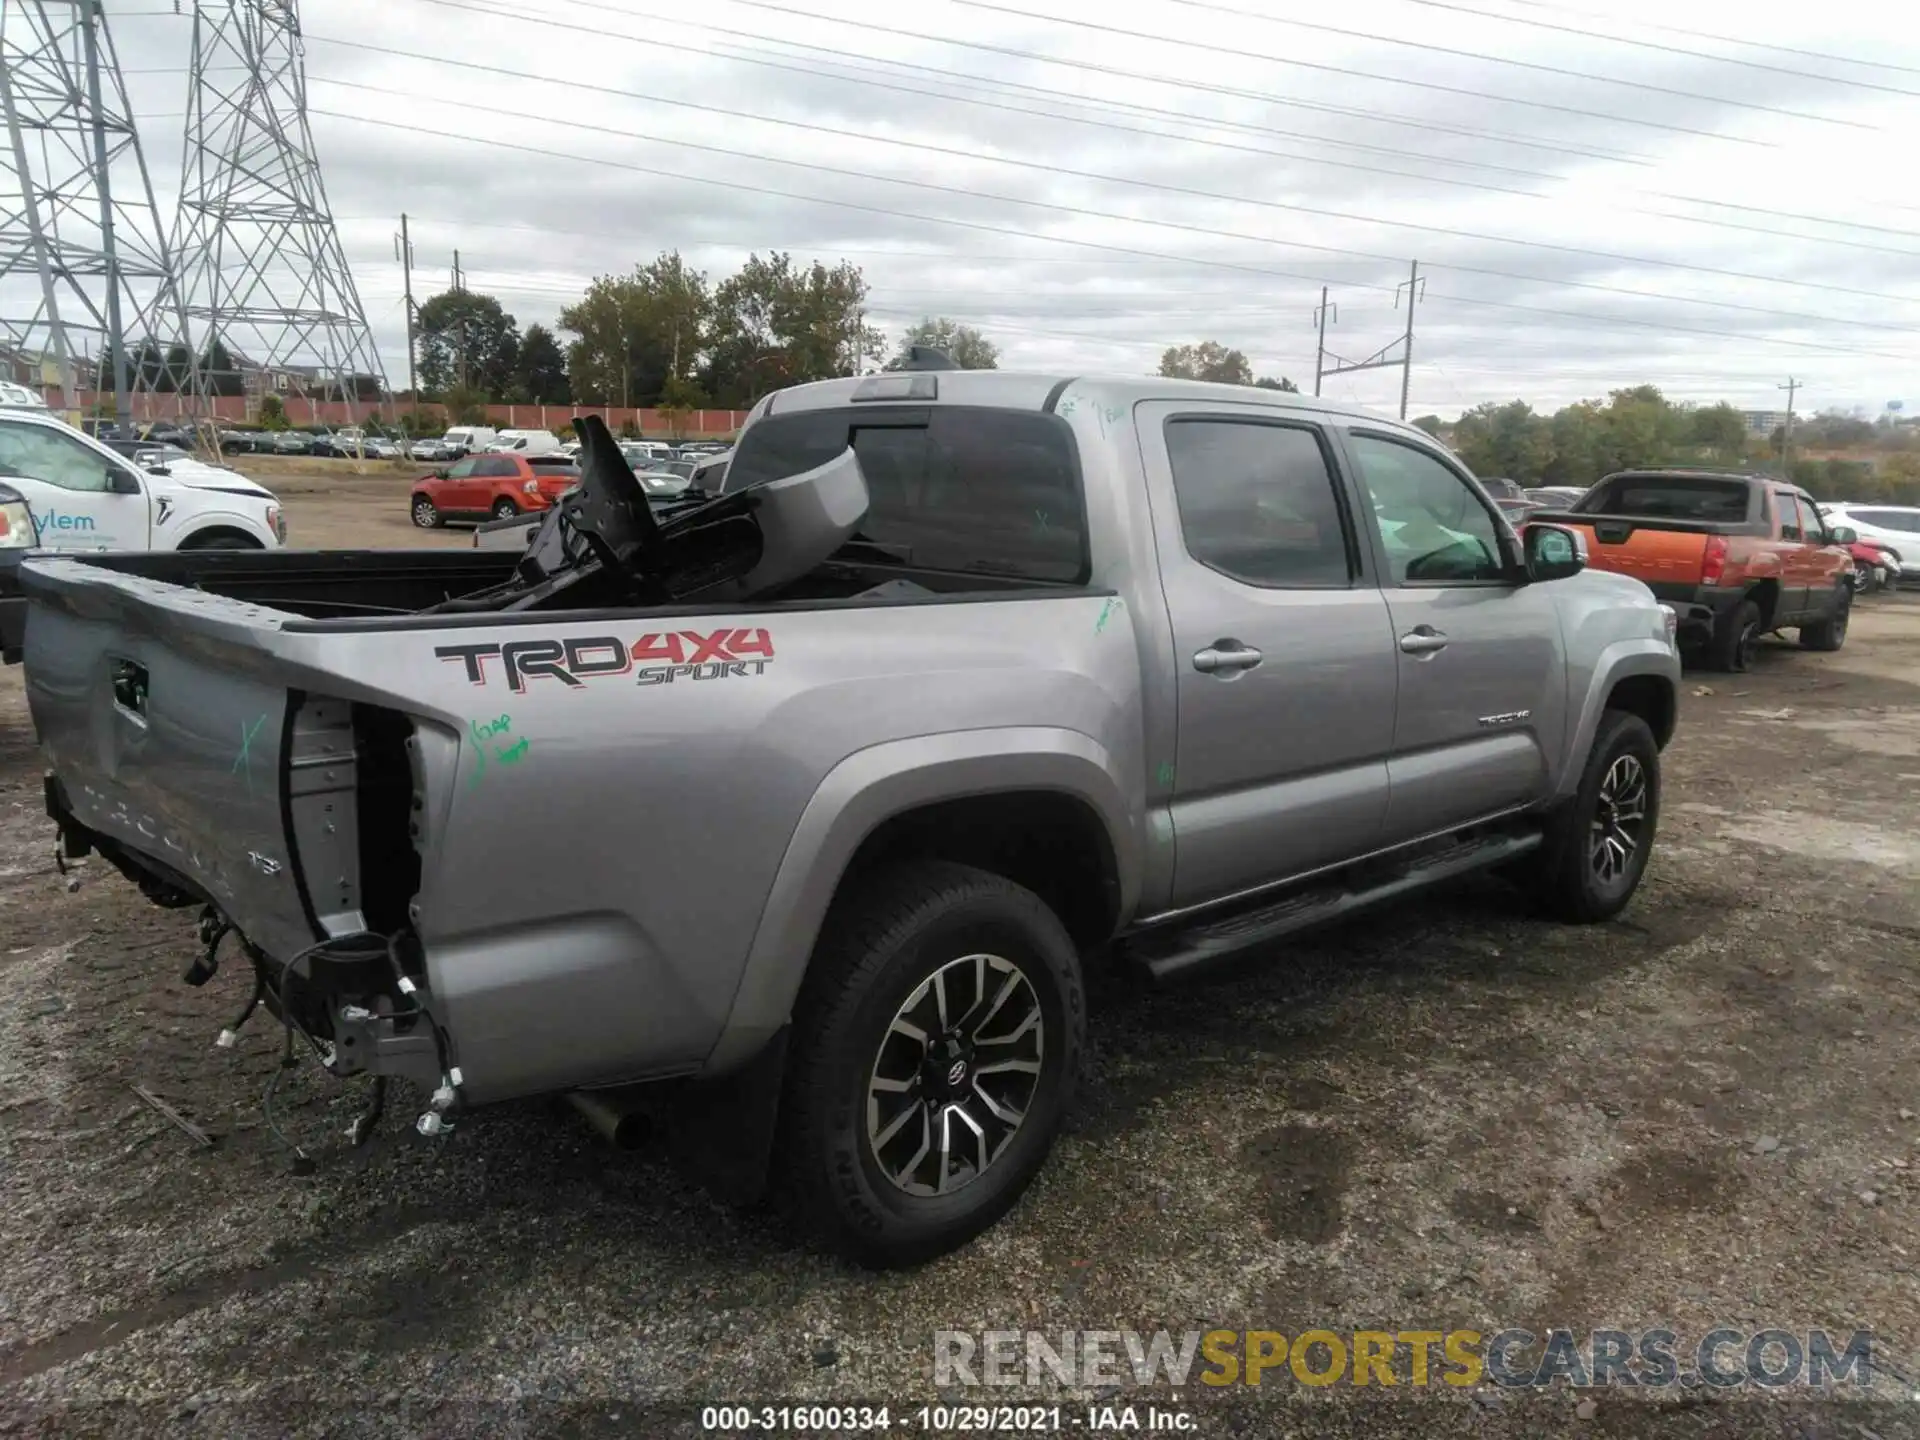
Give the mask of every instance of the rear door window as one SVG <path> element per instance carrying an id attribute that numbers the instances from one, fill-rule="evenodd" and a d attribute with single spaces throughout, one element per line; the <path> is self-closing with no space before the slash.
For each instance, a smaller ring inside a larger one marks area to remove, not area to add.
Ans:
<path id="1" fill-rule="evenodd" d="M 966 407 L 848 407 L 765 417 L 749 427 L 726 470 L 723 491 L 731 493 L 816 468 L 853 447 L 868 486 L 871 506 L 857 536 L 910 568 L 975 573 L 1041 581 L 1081 582 L 1089 572 L 1078 455 L 1070 429 L 1057 417 L 1035 412 Z"/>
<path id="2" fill-rule="evenodd" d="M 1791 494 L 1775 491 L 1773 498 L 1779 523 L 1780 537 L 1786 540 L 1798 541 L 1804 539 L 1804 529 L 1795 499 Z"/>
<path id="3" fill-rule="evenodd" d="M 1165 431 L 1183 537 L 1189 553 L 1200 563 L 1241 583 L 1268 588 L 1345 587 L 1355 572 L 1330 466 L 1317 432 L 1295 426 L 1227 419 L 1179 418 L 1169 422 Z"/>

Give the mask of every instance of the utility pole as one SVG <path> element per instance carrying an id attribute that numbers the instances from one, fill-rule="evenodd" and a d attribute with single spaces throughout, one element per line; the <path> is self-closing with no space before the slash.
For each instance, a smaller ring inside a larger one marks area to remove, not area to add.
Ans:
<path id="1" fill-rule="evenodd" d="M 456 323 L 457 351 L 458 356 L 457 363 L 458 383 L 463 391 L 467 385 L 467 367 L 466 320 L 463 314 Z"/>
<path id="2" fill-rule="evenodd" d="M 409 395 L 413 410 L 417 414 L 418 402 L 415 378 L 415 307 L 411 287 L 411 265 L 413 254 L 408 228 L 408 216 L 402 212 L 400 233 L 396 238 L 396 257 L 403 266 L 403 279 L 405 312 L 407 335 L 407 378 Z"/>
<path id="3" fill-rule="evenodd" d="M 1313 313 L 1317 326 L 1316 370 L 1313 394 L 1317 397 L 1321 396 L 1323 369 L 1326 355 L 1325 334 L 1330 313 L 1333 320 L 1337 325 L 1337 305 L 1330 302 L 1328 296 L 1328 287 L 1323 285 L 1320 304 Z"/>
<path id="4" fill-rule="evenodd" d="M 1803 384 L 1791 375 L 1785 384 L 1775 387 L 1788 393 L 1787 410 L 1783 433 L 1782 474 L 1791 477 L 1791 453 L 1794 416 L 1794 402 L 1797 391 Z"/>
<path id="5" fill-rule="evenodd" d="M 1402 361 L 1403 375 L 1399 412 L 1399 417 L 1403 422 L 1406 418 L 1409 398 L 1414 325 L 1414 310 L 1420 285 L 1417 259 L 1411 262 L 1410 278 L 1407 284 L 1407 318 Z M 1398 293 L 1396 289 L 1396 304 L 1398 300 Z"/>
<path id="6" fill-rule="evenodd" d="M 1399 411 L 1401 420 L 1405 419 L 1409 398 L 1415 303 L 1424 295 L 1424 281 L 1419 273 L 1418 262 L 1413 261 L 1409 280 L 1395 287 L 1395 305 L 1398 309 L 1402 288 L 1406 291 L 1408 308 L 1406 325 L 1402 336 L 1357 362 L 1348 362 L 1324 349 L 1325 310 L 1328 304 L 1324 287 L 1322 309 L 1316 313 L 1321 329 L 1321 356 L 1317 359 L 1315 395 L 1319 395 L 1321 376 L 1331 376 L 1375 369 L 1402 368 L 1403 372 Z M 1398 347 L 1402 352 L 1397 358 L 1390 353 Z M 1323 363 L 1330 358 L 1337 363 L 1330 365 Z"/>
<path id="7" fill-rule="evenodd" d="M 113 359 L 116 432 L 124 437 L 130 433 L 131 412 L 129 372 L 121 304 L 121 278 L 114 234 L 114 212 L 110 188 L 107 120 L 103 112 L 97 26 L 100 14 L 99 0 L 86 0 L 82 30 L 100 218 L 102 257 L 105 270 L 107 339 Z"/>
<path id="8" fill-rule="evenodd" d="M 451 276 L 451 289 L 457 292 L 463 289 L 464 279 L 459 256 L 459 252 L 456 248 L 453 252 L 453 260 Z"/>

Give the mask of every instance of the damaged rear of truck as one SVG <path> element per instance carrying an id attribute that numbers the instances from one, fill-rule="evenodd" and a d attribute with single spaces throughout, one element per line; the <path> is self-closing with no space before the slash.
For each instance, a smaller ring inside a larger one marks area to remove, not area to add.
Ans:
<path id="1" fill-rule="evenodd" d="M 587 482 L 547 518 L 527 550 L 160 555 L 36 559 L 29 565 L 28 698 L 51 767 L 46 798 L 67 856 L 100 852 L 161 905 L 202 908 L 208 938 L 230 926 L 258 971 L 266 1004 L 338 1074 L 405 1078 L 436 1094 L 421 1128 L 433 1134 L 465 1105 L 683 1076 L 720 1076 L 779 1055 L 809 959 L 845 877 L 906 852 L 916 828 L 964 837 L 980 796 L 1003 806 L 967 840 L 980 852 L 1054 854 L 1057 965 L 1071 966 L 1067 923 L 1089 944 L 1107 935 L 1126 905 L 1144 804 L 1139 677 L 1125 612 L 1092 580 L 1075 438 L 1035 397 L 1031 410 L 856 412 L 843 396 L 825 464 L 764 455 L 769 482 L 654 517 L 597 420 L 588 428 Z M 887 427 L 886 443 L 942 446 L 960 474 L 988 455 L 1025 477 L 1015 524 L 957 490 L 921 536 L 869 514 L 868 482 L 844 432 L 855 420 Z M 1040 1002 L 1028 991 L 1004 1018 L 1035 1027 L 1005 1045 L 1007 1085 L 968 1074 L 988 1136 L 965 1135 L 968 1161 L 982 1171 L 1015 1136 L 1038 1074 Z M 1048 1066 L 1072 1063 L 1078 992 L 1047 996 Z M 904 1165 L 904 1191 L 945 1189 L 960 1136 L 946 1136 L 925 1185 Z"/>

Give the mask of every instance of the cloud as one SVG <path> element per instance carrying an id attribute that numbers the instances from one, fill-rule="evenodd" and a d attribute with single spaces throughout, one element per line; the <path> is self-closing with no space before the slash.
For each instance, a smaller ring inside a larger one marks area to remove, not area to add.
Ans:
<path id="1" fill-rule="evenodd" d="M 1164 0 L 1127 7 L 1055 0 L 1023 15 L 953 2 L 907 7 L 870 0 L 711 0 L 693 12 L 648 0 L 419 3 L 340 0 L 306 14 L 313 128 L 339 230 L 389 375 L 404 375 L 404 315 L 392 237 L 404 210 L 414 239 L 416 297 L 443 289 L 456 248 L 471 287 L 495 292 L 522 323 L 552 321 L 587 281 L 676 248 L 717 279 L 756 249 L 861 264 L 872 287 L 871 319 L 897 332 L 926 313 L 972 322 L 1000 344 L 1005 364 L 1075 370 L 1150 371 L 1165 346 L 1209 337 L 1246 350 L 1259 370 L 1311 384 L 1321 284 L 1339 307 L 1328 346 L 1355 359 L 1402 333 L 1408 263 L 1418 258 L 1428 282 L 1415 314 L 1414 413 L 1518 396 L 1544 407 L 1649 379 L 1679 396 L 1769 407 L 1788 373 L 1814 406 L 1869 404 L 1920 392 L 1920 208 L 1900 204 L 1904 130 L 1920 100 L 1821 79 L 1829 75 L 1920 93 L 1920 41 L 1831 12 L 1769 12 L 1764 46 L 1719 44 L 1655 28 L 1646 9 L 1605 20 L 1534 8 L 1514 14 L 1699 53 L 1676 53 L 1464 14 L 1415 0 L 1368 0 L 1299 18 L 1405 42 L 1381 43 Z M 115 22 L 130 76 L 136 112 L 183 110 L 188 22 L 132 17 Z M 1725 0 L 1667 0 L 1658 23 L 1731 36 L 1754 35 L 1750 10 Z M 178 187 L 179 119 L 147 125 L 147 158 L 166 212 Z M 1400 377 L 1382 372 L 1332 380 L 1327 393 L 1392 408 Z M 1788 54 L 1791 47 L 1874 58 L 1880 69 Z"/>

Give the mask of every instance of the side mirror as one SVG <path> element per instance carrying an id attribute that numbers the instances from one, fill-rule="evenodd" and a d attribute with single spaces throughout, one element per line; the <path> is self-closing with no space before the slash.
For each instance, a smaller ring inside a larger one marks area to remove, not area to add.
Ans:
<path id="1" fill-rule="evenodd" d="M 1523 535 L 1523 551 L 1526 574 L 1531 581 L 1542 582 L 1570 578 L 1587 568 L 1588 556 L 1584 537 L 1577 531 L 1553 524 L 1537 523 L 1527 525 Z"/>
<path id="2" fill-rule="evenodd" d="M 118 466 L 109 466 L 107 472 L 109 493 L 135 495 L 142 493 L 141 483 L 133 471 Z"/>
<path id="3" fill-rule="evenodd" d="M 1828 533 L 1832 543 L 1839 545 L 1851 545 L 1858 542 L 1858 533 L 1854 528 L 1846 526 L 1835 526 L 1830 529 Z"/>

